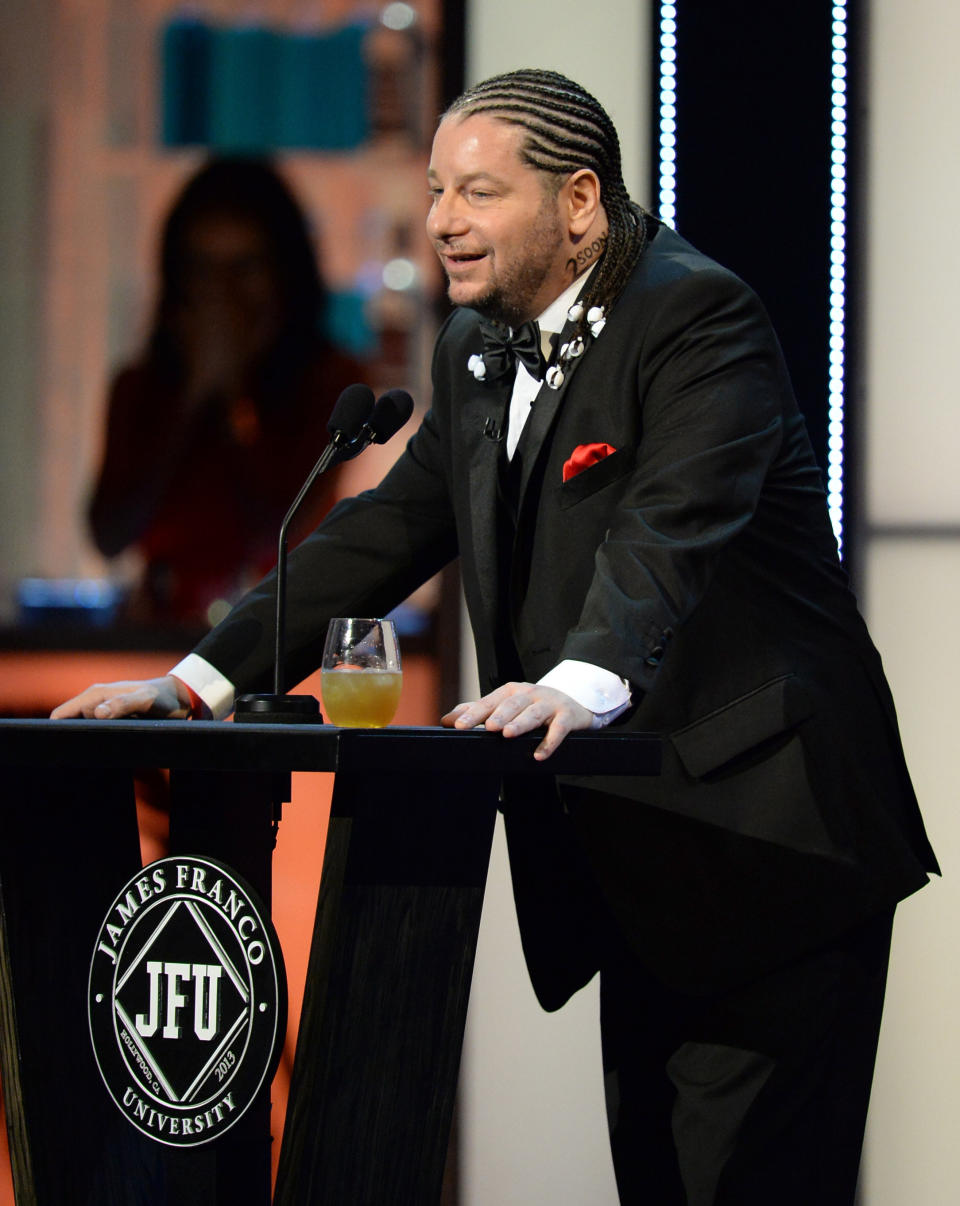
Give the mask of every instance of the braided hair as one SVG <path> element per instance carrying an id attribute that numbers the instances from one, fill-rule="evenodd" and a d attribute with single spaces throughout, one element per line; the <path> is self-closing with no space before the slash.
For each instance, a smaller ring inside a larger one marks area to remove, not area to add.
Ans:
<path id="1" fill-rule="evenodd" d="M 579 324 L 585 326 L 585 315 L 591 306 L 602 306 L 609 312 L 648 241 L 645 211 L 630 198 L 623 182 L 619 141 L 614 125 L 601 104 L 581 86 L 555 71 L 522 69 L 492 77 L 470 88 L 452 103 L 442 118 L 486 113 L 525 130 L 520 152 L 524 163 L 554 178 L 554 188 L 558 191 L 566 177 L 585 167 L 595 172 L 600 182 L 602 202 L 610 225 L 605 250 L 583 294 L 584 315 Z"/>

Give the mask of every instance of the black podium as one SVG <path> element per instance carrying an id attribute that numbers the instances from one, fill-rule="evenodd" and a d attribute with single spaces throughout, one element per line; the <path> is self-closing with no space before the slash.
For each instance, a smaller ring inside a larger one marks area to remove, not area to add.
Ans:
<path id="1" fill-rule="evenodd" d="M 189 1206 L 270 1202 L 269 1087 L 234 1127 L 212 1143 L 188 1148 L 164 1146 L 137 1132 L 110 1100 L 96 1066 L 87 1029 L 87 979 L 95 938 L 114 895 L 141 867 L 133 792 L 134 769 L 161 767 L 171 771 L 171 854 L 210 855 L 239 872 L 269 905 L 271 855 L 279 805 L 288 795 L 290 771 L 336 772 L 333 802 L 275 1197 L 276 1206 L 430 1204 L 439 1199 L 498 792 L 503 775 L 586 774 L 656 774 L 660 763 L 657 738 L 612 732 L 572 734 L 545 767 L 532 759 L 537 739 L 429 728 L 342 730 L 327 726 L 170 722 L 0 721 L 0 757 L 4 788 L 0 811 L 0 1054 L 17 1206 Z"/>

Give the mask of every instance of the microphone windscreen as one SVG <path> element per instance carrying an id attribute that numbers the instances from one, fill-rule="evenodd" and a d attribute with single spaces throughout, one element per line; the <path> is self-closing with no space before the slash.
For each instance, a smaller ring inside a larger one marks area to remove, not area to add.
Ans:
<path id="1" fill-rule="evenodd" d="M 368 424 L 373 433 L 373 442 L 383 444 L 393 436 L 407 421 L 413 412 L 414 404 L 410 395 L 402 389 L 391 389 L 378 399 L 368 420 Z"/>
<path id="2" fill-rule="evenodd" d="M 368 385 L 356 383 L 346 387 L 339 396 L 327 425 L 327 431 L 333 440 L 339 434 L 342 439 L 349 441 L 355 438 L 370 415 L 374 407 L 374 394 Z"/>

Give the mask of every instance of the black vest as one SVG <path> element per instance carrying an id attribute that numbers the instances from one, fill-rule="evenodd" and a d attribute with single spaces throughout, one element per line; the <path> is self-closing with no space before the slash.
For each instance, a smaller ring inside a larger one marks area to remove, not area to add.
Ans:
<path id="1" fill-rule="evenodd" d="M 529 561 L 522 543 L 531 533 L 518 528 L 519 512 L 519 492 L 525 457 L 530 455 L 528 435 L 530 426 L 529 420 L 525 425 L 512 458 L 507 457 L 506 440 L 502 440 L 498 462 L 497 520 L 498 580 L 499 586 L 496 643 L 500 681 L 526 681 L 528 677 L 522 666 L 516 645 L 514 623 L 517 608 L 522 601 L 517 592 L 524 590 L 523 566 Z"/>

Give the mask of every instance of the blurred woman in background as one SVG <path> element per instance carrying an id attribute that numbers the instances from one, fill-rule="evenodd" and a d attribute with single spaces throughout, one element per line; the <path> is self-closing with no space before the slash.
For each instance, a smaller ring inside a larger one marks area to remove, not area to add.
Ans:
<path id="1" fill-rule="evenodd" d="M 363 368 L 324 338 L 319 327 L 325 292 L 303 212 L 280 176 L 263 160 L 213 159 L 186 184 L 165 222 L 160 245 L 160 286 L 151 331 L 141 356 L 114 378 L 109 401 L 105 451 L 89 512 L 94 541 L 107 558 L 133 546 L 143 555 L 143 576 L 129 601 L 125 618 L 134 623 L 196 625 L 216 622 L 231 603 L 274 564 L 281 519 L 327 441 L 326 424 L 340 391 L 364 375 Z M 310 529 L 332 502 L 335 474 L 317 484 L 292 534 L 291 544 Z"/>

